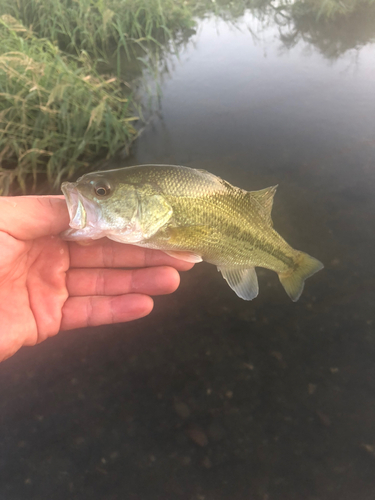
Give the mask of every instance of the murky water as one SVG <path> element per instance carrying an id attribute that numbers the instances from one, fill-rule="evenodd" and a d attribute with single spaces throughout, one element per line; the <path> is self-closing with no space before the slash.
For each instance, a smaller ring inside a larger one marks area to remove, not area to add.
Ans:
<path id="1" fill-rule="evenodd" d="M 304 294 L 296 305 L 287 297 L 274 273 L 259 271 L 260 296 L 250 303 L 239 300 L 212 266 L 201 264 L 182 277 L 182 286 L 173 296 L 158 298 L 152 316 L 131 324 L 63 334 L 33 349 L 25 349 L 2 365 L 1 412 L 3 444 L 0 489 L 3 500 L 26 498 L 232 500 L 365 500 L 375 498 L 375 268 L 373 260 L 375 244 L 375 42 L 375 29 L 355 18 L 349 24 L 332 28 L 330 41 L 326 28 L 309 32 L 305 25 L 293 28 L 294 37 L 272 17 L 260 17 L 250 12 L 230 24 L 210 18 L 201 21 L 197 32 L 177 58 L 169 61 L 169 74 L 164 74 L 159 110 L 139 140 L 127 164 L 168 163 L 204 168 L 249 191 L 279 183 L 273 211 L 274 226 L 290 244 L 320 259 L 326 268 L 306 282 Z"/>

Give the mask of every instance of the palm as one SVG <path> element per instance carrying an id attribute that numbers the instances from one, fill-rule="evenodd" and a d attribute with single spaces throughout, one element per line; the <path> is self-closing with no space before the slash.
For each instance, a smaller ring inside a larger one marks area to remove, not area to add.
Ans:
<path id="1" fill-rule="evenodd" d="M 161 252 L 117 243 L 104 238 L 88 246 L 81 246 L 75 243 L 63 241 L 58 235 L 67 228 L 69 219 L 65 203 L 60 197 L 20 197 L 16 198 L 0 198 L 0 361 L 13 354 L 23 345 L 33 345 L 63 330 L 87 326 L 129 321 L 145 316 L 152 310 L 153 302 L 150 296 L 171 293 L 178 287 L 179 277 L 177 270 L 189 270 L 193 265 L 174 259 Z"/>
<path id="2" fill-rule="evenodd" d="M 16 350 L 22 345 L 32 345 L 58 332 L 61 324 L 63 306 L 68 296 L 68 292 L 66 284 L 66 272 L 69 266 L 69 260 L 68 245 L 57 237 L 44 237 L 29 241 L 20 241 L 1 231 L 0 236 L 2 251 L 2 256 L 0 264 L 0 314 L 3 326 L 7 324 L 7 343 L 12 338 Z M 5 340 L 2 335 L 0 339 Z"/>

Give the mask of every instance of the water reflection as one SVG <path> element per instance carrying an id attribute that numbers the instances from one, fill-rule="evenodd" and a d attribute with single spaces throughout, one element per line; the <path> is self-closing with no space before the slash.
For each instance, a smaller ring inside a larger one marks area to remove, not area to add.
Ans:
<path id="1" fill-rule="evenodd" d="M 215 10 L 225 19 L 234 22 L 249 10 L 261 23 L 261 31 L 267 26 L 274 25 L 278 27 L 281 41 L 288 47 L 292 47 L 301 39 L 318 48 L 321 53 L 330 58 L 336 58 L 348 50 L 359 47 L 374 41 L 375 33 L 375 4 L 370 0 L 360 0 L 341 2 L 337 2 L 333 0 L 322 1 L 302 0 L 281 0 L 277 1 L 261 0 L 251 0 L 247 2 L 217 2 L 218 6 Z"/>
<path id="2" fill-rule="evenodd" d="M 373 101 L 373 57 L 371 44 L 359 50 L 354 67 L 351 54 L 342 55 L 332 67 L 317 51 L 306 52 L 303 40 L 285 52 L 280 50 L 279 27 L 273 24 L 264 24 L 260 34 L 259 20 L 252 12 L 247 12 L 237 23 L 236 28 L 214 18 L 204 20 L 197 35 L 173 63 L 170 79 L 166 78 L 162 88 L 160 119 L 155 119 L 152 127 L 146 129 L 135 150 L 137 162 L 164 160 L 186 164 L 196 160 L 221 159 L 214 169 L 220 170 L 223 163 L 241 171 L 243 165 L 270 173 L 275 169 L 288 167 L 288 171 L 305 162 L 317 161 L 323 156 L 332 154 L 332 147 L 347 147 L 348 136 L 357 140 L 366 140 L 373 135 L 374 126 L 371 108 Z M 259 32 L 255 40 L 251 34 Z"/>
<path id="3" fill-rule="evenodd" d="M 149 116 L 152 95 L 159 99 L 163 83 L 179 64 L 179 57 L 184 58 L 188 52 L 189 57 L 195 57 L 195 52 L 198 44 L 207 44 L 208 25 L 212 26 L 211 37 L 218 31 L 222 41 L 228 31 L 234 33 L 238 30 L 243 33 L 241 45 L 223 49 L 223 57 L 230 50 L 234 60 L 242 59 L 245 64 L 250 52 L 255 53 L 257 47 L 261 47 L 263 56 L 270 57 L 276 49 L 289 52 L 296 48 L 303 50 L 313 49 L 331 61 L 350 56 L 346 61 L 355 66 L 360 62 L 361 51 L 366 59 L 364 66 L 369 67 L 367 63 L 375 36 L 375 3 L 370 0 L 357 0 L 349 2 L 298 0 L 289 1 L 285 0 L 276 1 L 263 0 L 233 1 L 219 0 L 215 2 L 202 2 L 197 9 L 197 23 L 204 39 L 197 37 L 196 30 L 192 29 L 183 30 L 171 45 L 161 47 L 147 54 L 147 50 L 138 48 L 130 60 L 123 54 L 124 62 L 121 66 L 131 73 L 139 82 L 138 89 L 145 98 L 145 116 Z M 220 68 L 220 61 L 215 60 L 215 64 Z M 229 36 L 231 44 L 236 37 Z M 246 32 L 250 33 L 251 37 L 245 37 Z M 278 96 L 268 96 L 273 100 Z M 277 46 L 277 39 L 282 43 Z M 362 51 L 367 46 L 368 50 Z M 232 73 L 232 78 L 237 76 Z M 232 92 L 228 87 L 227 92 Z M 313 71 L 311 76 L 314 80 Z"/>
<path id="4" fill-rule="evenodd" d="M 315 47 L 326 57 L 330 59 L 336 59 L 346 52 L 353 49 L 359 50 L 364 45 L 374 42 L 375 36 L 375 5 L 354 2 L 350 12 L 339 14 L 334 20 L 323 10 L 318 13 L 307 8 L 302 8 L 307 4 L 303 2 L 296 2 L 291 9 L 286 7 L 274 15 L 274 20 L 280 25 L 280 38 L 287 48 L 293 47 L 301 40 Z"/>
<path id="5" fill-rule="evenodd" d="M 205 12 L 211 11 L 226 21 L 235 24 L 249 11 L 260 23 L 253 34 L 262 33 L 265 29 L 271 26 L 277 27 L 280 39 L 287 48 L 292 48 L 301 40 L 315 47 L 325 56 L 331 59 L 338 58 L 348 50 L 357 49 L 375 40 L 375 3 L 371 0 L 347 0 L 338 2 L 334 0 L 280 0 L 274 1 L 266 0 L 230 1 L 216 0 L 218 1 L 204 3 Z"/>

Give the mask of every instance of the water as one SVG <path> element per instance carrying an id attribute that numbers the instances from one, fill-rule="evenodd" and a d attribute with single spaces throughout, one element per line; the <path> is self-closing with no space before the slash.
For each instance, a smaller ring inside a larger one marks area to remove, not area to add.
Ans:
<path id="1" fill-rule="evenodd" d="M 274 226 L 290 244 L 322 260 L 326 268 L 308 280 L 300 301 L 293 305 L 273 273 L 259 270 L 260 296 L 250 304 L 237 298 L 213 266 L 201 264 L 182 276 L 182 287 L 172 296 L 157 298 L 152 316 L 130 324 L 64 333 L 33 349 L 25 349 L 0 366 L 2 382 L 1 412 L 3 443 L 0 489 L 3 500 L 24 498 L 242 500 L 365 500 L 375 498 L 375 335 L 374 327 L 375 269 L 373 264 L 375 203 L 375 77 L 374 36 L 367 26 L 358 32 L 357 19 L 332 31 L 333 43 L 328 43 L 325 30 L 309 33 L 302 25 L 292 47 L 284 44 L 286 28 L 277 24 L 274 17 L 260 17 L 249 11 L 232 25 L 211 17 L 200 22 L 198 30 L 177 59 L 169 60 L 169 74 L 164 74 L 158 112 L 138 141 L 128 164 L 169 163 L 204 168 L 247 190 L 279 184 L 273 211 Z"/>

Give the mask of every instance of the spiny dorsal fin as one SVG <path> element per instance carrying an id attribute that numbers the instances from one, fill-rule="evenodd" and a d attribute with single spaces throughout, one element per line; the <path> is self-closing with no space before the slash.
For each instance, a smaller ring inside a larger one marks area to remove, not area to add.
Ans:
<path id="1" fill-rule="evenodd" d="M 252 198 L 256 200 L 263 210 L 266 218 L 272 226 L 271 212 L 272 210 L 274 196 L 276 192 L 278 186 L 276 185 L 261 190 L 248 192 Z"/>

